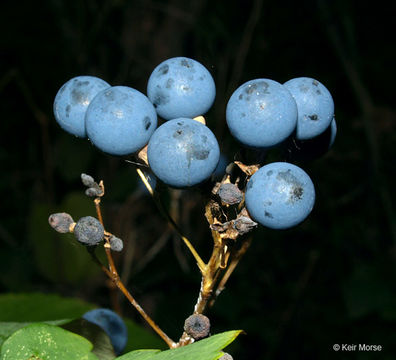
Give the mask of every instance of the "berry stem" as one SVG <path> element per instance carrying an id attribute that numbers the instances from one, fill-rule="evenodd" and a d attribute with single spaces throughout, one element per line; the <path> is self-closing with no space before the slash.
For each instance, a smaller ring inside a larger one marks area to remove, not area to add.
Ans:
<path id="1" fill-rule="evenodd" d="M 214 292 L 213 296 L 208 305 L 209 308 L 213 306 L 215 301 L 220 294 L 225 288 L 225 285 L 238 264 L 240 260 L 246 252 L 250 246 L 252 239 L 250 237 L 243 241 L 243 242 L 240 248 L 233 254 L 232 253 L 232 258 L 222 278 L 218 284 L 215 291 Z"/>

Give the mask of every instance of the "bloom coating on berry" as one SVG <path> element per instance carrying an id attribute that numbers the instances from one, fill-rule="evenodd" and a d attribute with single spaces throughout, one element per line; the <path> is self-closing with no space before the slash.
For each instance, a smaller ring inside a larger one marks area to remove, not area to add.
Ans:
<path id="1" fill-rule="evenodd" d="M 95 218 L 91 216 L 86 216 L 78 220 L 74 229 L 74 234 L 79 242 L 85 245 L 91 246 L 96 245 L 102 241 L 104 237 L 104 229 L 102 224 Z"/>
<path id="2" fill-rule="evenodd" d="M 193 314 L 186 319 L 184 325 L 184 331 L 189 335 L 196 340 L 198 340 L 203 338 L 209 335 L 210 329 L 210 323 L 209 318 L 204 315 L 200 314 Z"/>
<path id="3" fill-rule="evenodd" d="M 70 225 L 75 222 L 74 221 L 71 216 L 67 213 L 62 212 L 64 213 L 59 213 L 51 214 L 48 219 L 50 226 L 60 233 L 68 233 L 70 228 Z"/>

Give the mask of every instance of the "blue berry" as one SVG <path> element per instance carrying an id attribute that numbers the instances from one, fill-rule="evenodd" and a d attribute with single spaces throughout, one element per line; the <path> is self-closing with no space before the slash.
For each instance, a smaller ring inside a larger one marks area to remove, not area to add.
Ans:
<path id="1" fill-rule="evenodd" d="M 124 322 L 120 316 L 113 311 L 109 309 L 103 308 L 99 308 L 86 312 L 82 317 L 86 320 L 90 322 L 99 326 L 102 330 L 106 332 L 109 337 L 115 351 L 116 355 L 121 354 L 125 347 L 127 343 L 128 337 L 128 333 L 127 328 Z"/>
<path id="2" fill-rule="evenodd" d="M 94 97 L 101 91 L 111 86 L 103 80 L 96 77 L 88 76 L 78 76 L 68 81 L 61 87 L 56 95 L 53 106 L 55 118 L 59 125 L 66 131 L 79 137 L 86 137 L 85 122 L 84 118 L 88 106 Z"/>
<path id="3" fill-rule="evenodd" d="M 297 105 L 298 113 L 297 129 L 296 134 L 297 139 L 302 140 L 310 139 L 317 136 L 325 131 L 330 124 L 334 116 L 334 104 L 332 96 L 326 87 L 318 81 L 314 79 L 306 77 L 299 77 L 287 81 L 284 85 L 291 93 L 295 100 Z"/>
<path id="4" fill-rule="evenodd" d="M 229 161 L 227 156 L 222 153 L 221 152 L 218 164 L 215 169 L 212 175 L 212 179 L 216 181 L 220 181 L 222 179 L 226 172 L 226 169 L 230 162 Z"/>
<path id="5" fill-rule="evenodd" d="M 152 136 L 149 142 L 147 155 L 149 164 L 154 174 L 167 185 L 178 188 L 189 187 L 200 183 L 209 178 L 216 167 L 218 163 L 220 154 L 218 143 L 214 135 L 208 127 L 192 119 L 184 118 L 178 118 L 166 122 L 157 129 Z"/>
<path id="6" fill-rule="evenodd" d="M 266 165 L 259 169 L 250 179 L 247 186 L 245 197 L 246 207 L 253 219 L 264 226 L 274 229 L 284 229 L 292 227 L 303 221 L 309 214 L 313 207 L 315 199 L 315 193 L 314 186 L 309 176 L 300 168 L 292 164 L 284 162 L 274 162 Z"/>
<path id="7" fill-rule="evenodd" d="M 330 149 L 333 145 L 334 144 L 337 133 L 337 126 L 336 121 L 334 116 L 330 124 L 330 138 L 329 147 Z"/>
<path id="8" fill-rule="evenodd" d="M 167 120 L 183 117 L 193 118 L 197 116 L 202 115 L 208 111 L 214 102 L 216 92 L 214 80 L 208 70 L 200 63 L 192 59 L 184 57 L 175 57 L 167 60 L 158 65 L 152 73 L 148 81 L 147 92 L 149 98 L 156 108 L 158 115 Z"/>
<path id="9" fill-rule="evenodd" d="M 107 89 L 99 93 L 92 101 L 87 110 L 85 119 L 87 134 L 92 143 L 101 150 L 106 153 L 113 155 L 128 155 L 136 152 L 146 145 L 157 125 L 157 115 L 153 106 L 147 97 L 138 91 L 132 88 L 124 86 L 115 86 Z"/>
<path id="10" fill-rule="evenodd" d="M 249 81 L 242 85 L 233 93 L 228 102 L 226 110 L 226 118 L 229 129 L 232 135 L 243 144 L 255 148 L 268 148 L 279 144 L 285 140 L 295 129 L 297 120 L 297 106 L 290 92 L 282 85 L 275 81 L 267 79 L 258 79 Z"/>
<path id="11" fill-rule="evenodd" d="M 334 143 L 337 131 L 336 123 L 334 117 L 333 120 L 325 131 L 318 135 L 313 138 L 305 140 L 299 140 L 293 137 L 286 145 L 286 154 L 287 159 L 291 159 L 293 161 L 311 161 L 316 159 L 326 154 Z"/>

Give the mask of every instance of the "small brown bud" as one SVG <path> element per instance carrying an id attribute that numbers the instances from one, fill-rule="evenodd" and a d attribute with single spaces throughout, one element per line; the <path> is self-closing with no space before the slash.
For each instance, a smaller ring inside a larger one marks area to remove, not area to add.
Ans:
<path id="1" fill-rule="evenodd" d="M 193 314 L 186 319 L 184 325 L 184 331 L 190 336 L 196 340 L 198 340 L 208 336 L 210 331 L 210 323 L 209 318 L 204 315 L 200 314 Z"/>
<path id="2" fill-rule="evenodd" d="M 113 235 L 111 235 L 109 239 L 110 246 L 111 250 L 118 252 L 121 252 L 123 248 L 123 241 L 119 238 Z"/>
<path id="3" fill-rule="evenodd" d="M 70 214 L 64 212 L 62 213 L 58 213 L 52 214 L 50 215 L 48 220 L 51 227 L 55 230 L 60 233 L 68 233 L 70 228 L 70 225 L 75 222 L 74 221 Z"/>

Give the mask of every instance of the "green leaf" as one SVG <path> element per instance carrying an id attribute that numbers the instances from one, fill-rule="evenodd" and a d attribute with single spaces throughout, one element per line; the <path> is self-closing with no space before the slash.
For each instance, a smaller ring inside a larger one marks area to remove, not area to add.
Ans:
<path id="1" fill-rule="evenodd" d="M 160 350 L 157 350 L 145 349 L 143 350 L 136 350 L 117 358 L 116 359 L 116 360 L 120 359 L 125 360 L 148 360 L 152 359 L 154 355 L 160 352 Z"/>
<path id="2" fill-rule="evenodd" d="M 76 285 L 81 285 L 96 275 L 102 270 L 93 262 L 85 247 L 79 244 L 72 234 L 59 234 L 50 227 L 48 223 L 48 218 L 51 213 L 59 212 L 63 211 L 69 213 L 76 222 L 80 217 L 91 215 L 95 216 L 95 208 L 92 200 L 85 196 L 83 186 L 81 192 L 72 192 L 66 195 L 59 208 L 52 208 L 47 204 L 36 203 L 32 205 L 29 218 L 28 229 L 29 236 L 33 249 L 34 260 L 41 275 L 52 282 L 59 283 L 67 282 Z"/>
<path id="3" fill-rule="evenodd" d="M 99 360 L 91 351 L 93 346 L 89 341 L 82 337 L 56 326 L 42 323 L 35 323 L 18 330 L 9 337 L 3 344 L 0 354 L 0 360 L 28 360 L 26 359 L 43 360 L 59 359 L 68 360 Z"/>
<path id="4" fill-rule="evenodd" d="M 0 295 L 0 323 L 0 341 L 0 347 L 2 342 L 16 330 L 33 322 L 38 322 L 53 323 L 62 325 L 80 317 L 86 312 L 97 307 L 96 305 L 90 304 L 75 298 L 66 298 L 53 294 L 29 293 L 23 293 L 21 294 L 8 294 Z M 163 349 L 165 344 L 157 335 L 128 319 L 124 319 L 129 334 L 128 341 L 125 352 L 145 348 L 156 348 Z M 58 319 L 69 319 L 67 320 L 56 320 Z"/>
<path id="5" fill-rule="evenodd" d="M 102 328 L 97 325 L 90 322 L 84 319 L 77 319 L 62 326 L 63 329 L 70 331 L 83 337 L 88 340 L 93 344 L 93 348 L 92 352 L 101 360 L 113 360 L 116 356 L 110 339 L 106 332 Z"/>
<path id="6" fill-rule="evenodd" d="M 117 358 L 117 360 L 217 360 L 223 353 L 220 351 L 233 341 L 242 331 L 229 331 L 215 335 L 208 338 L 183 347 L 155 353 L 155 350 L 150 350 L 150 352 L 134 351 Z"/>
<path id="7" fill-rule="evenodd" d="M 8 294 L 0 295 L 0 321 L 11 322 L 29 322 L 65 319 L 73 319 L 81 317 L 85 312 L 96 307 L 95 306 L 75 298 L 64 298 L 57 295 L 50 294 L 30 293 L 26 293 L 24 294 Z"/>
<path id="8" fill-rule="evenodd" d="M 12 334 L 16 331 L 32 323 L 28 322 L 0 322 L 0 347 L 1 347 L 4 341 Z M 42 322 L 44 323 L 54 325 L 62 325 L 67 323 L 71 321 L 68 319 L 64 319 L 66 320 L 59 320 Z"/>

